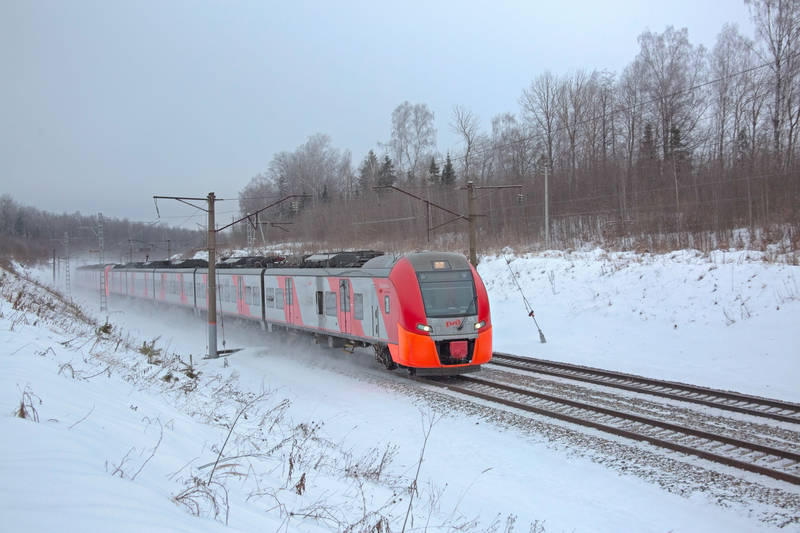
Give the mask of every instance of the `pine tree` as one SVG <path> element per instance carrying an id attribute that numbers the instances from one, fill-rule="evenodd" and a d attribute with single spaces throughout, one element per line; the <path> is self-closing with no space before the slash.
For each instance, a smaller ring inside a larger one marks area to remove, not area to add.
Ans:
<path id="1" fill-rule="evenodd" d="M 362 163 L 359 168 L 358 185 L 357 190 L 364 191 L 370 188 L 377 183 L 377 179 L 380 172 L 380 164 L 373 150 L 369 150 Z"/>
<path id="2" fill-rule="evenodd" d="M 688 152 L 685 143 L 682 141 L 680 129 L 674 125 L 670 130 L 670 137 L 669 141 L 670 149 L 670 153 L 677 163 L 681 164 L 688 159 Z"/>
<path id="3" fill-rule="evenodd" d="M 677 171 L 679 173 L 687 173 L 691 168 L 690 152 L 685 142 L 683 142 L 680 129 L 674 126 L 670 130 L 669 146 L 670 152 L 670 157 L 674 166 L 673 171 Z"/>
<path id="4" fill-rule="evenodd" d="M 429 174 L 428 178 L 431 185 L 439 185 L 441 180 L 441 175 L 440 170 L 436 162 L 434 157 L 431 157 L 431 161 L 428 173 Z"/>
<path id="5" fill-rule="evenodd" d="M 655 180 L 658 172 L 658 160 L 655 141 L 653 133 L 653 126 L 648 122 L 644 127 L 643 138 L 640 144 L 639 159 L 638 163 L 641 171 L 644 175 L 643 177 Z"/>
<path id="6" fill-rule="evenodd" d="M 379 172 L 377 182 L 378 186 L 389 186 L 394 185 L 396 178 L 394 165 L 391 159 L 388 155 L 385 155 L 384 160 Z"/>
<path id="7" fill-rule="evenodd" d="M 446 157 L 445 165 L 442 170 L 441 178 L 441 182 L 443 186 L 448 187 L 454 185 L 456 177 L 453 165 L 450 156 L 449 151 Z"/>

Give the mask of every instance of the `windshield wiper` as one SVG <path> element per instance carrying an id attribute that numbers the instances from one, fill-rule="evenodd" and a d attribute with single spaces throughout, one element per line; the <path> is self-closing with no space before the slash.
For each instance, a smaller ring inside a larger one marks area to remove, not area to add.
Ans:
<path id="1" fill-rule="evenodd" d="M 469 315 L 470 314 L 470 310 L 476 303 L 477 299 L 477 295 L 473 295 L 473 297 L 468 307 L 465 312 L 465 317 Z M 466 318 L 462 319 L 460 324 L 457 328 L 458 331 L 462 330 L 463 327 L 465 322 L 465 319 Z"/>

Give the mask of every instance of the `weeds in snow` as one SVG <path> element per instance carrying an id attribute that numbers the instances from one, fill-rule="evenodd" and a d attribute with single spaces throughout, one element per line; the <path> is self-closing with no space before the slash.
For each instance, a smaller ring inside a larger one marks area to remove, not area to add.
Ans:
<path id="1" fill-rule="evenodd" d="M 38 412 L 34 405 L 34 400 L 38 401 L 38 405 L 42 405 L 42 399 L 31 391 L 27 385 L 25 390 L 21 392 L 21 397 L 19 405 L 14 414 L 14 416 L 24 419 L 31 420 L 35 422 L 39 422 Z"/>
<path id="2" fill-rule="evenodd" d="M 173 497 L 173 501 L 182 505 L 194 516 L 202 516 L 210 512 L 216 520 L 224 509 L 225 515 L 225 523 L 227 526 L 229 520 L 230 508 L 229 494 L 227 488 L 222 484 L 218 482 L 214 482 L 208 483 L 197 476 L 185 481 L 185 489 Z"/>
<path id="3" fill-rule="evenodd" d="M 113 329 L 113 326 L 106 320 L 103 325 L 97 328 L 96 332 L 98 337 L 102 337 L 104 335 L 110 335 Z"/>
<path id="4" fill-rule="evenodd" d="M 423 441 L 413 480 L 392 470 L 400 448 L 388 442 L 355 452 L 323 437 L 321 422 L 293 422 L 289 415 L 291 403 L 286 399 L 268 403 L 271 392 L 252 393 L 242 389 L 235 371 L 221 369 L 210 375 L 210 363 L 195 366 L 191 355 L 168 354 L 168 349 L 157 347 L 158 337 L 141 343 L 105 322 L 91 321 L 77 306 L 63 301 L 55 292 L 19 288 L 19 283 L 8 283 L 16 276 L 6 274 L 0 286 L 0 302 L 7 301 L 6 311 L 15 304 L 10 321 L 15 326 L 42 319 L 64 335 L 61 347 L 72 352 L 70 359 L 57 360 L 65 353 L 58 345 L 39 354 L 56 360 L 59 374 L 82 382 L 112 372 L 133 387 L 160 395 L 173 407 L 184 411 L 197 422 L 223 429 L 219 445 L 210 448 L 213 453 L 201 467 L 193 464 L 209 450 L 190 452 L 198 455 L 166 479 L 176 484 L 171 500 L 193 515 L 204 516 L 228 523 L 233 501 L 260 506 L 268 514 L 281 520 L 286 531 L 314 522 L 320 527 L 338 531 L 387 533 L 391 531 L 425 529 L 464 531 L 478 528 L 478 519 L 467 520 L 454 513 L 438 521 L 443 491 L 420 478 L 431 431 L 442 415 L 422 413 Z M 106 471 L 113 476 L 136 482 L 146 468 L 154 469 L 153 461 L 162 445 L 164 432 L 171 424 L 144 417 L 147 432 L 158 426 L 159 434 L 150 445 L 130 447 L 118 461 L 106 461 Z M 26 388 L 14 415 L 38 421 L 36 407 L 42 400 Z M 94 414 L 94 406 L 68 428 L 73 429 Z M 555 273 L 550 274 L 550 284 L 555 293 Z"/>
<path id="5" fill-rule="evenodd" d="M 222 445 L 219 449 L 216 460 L 210 472 L 207 484 L 211 484 L 216 469 L 224 450 L 237 423 L 240 417 L 245 414 L 246 411 L 255 404 L 264 400 L 267 395 L 267 392 L 262 392 L 260 395 L 244 404 L 238 412 L 231 424 L 227 435 Z"/>
<path id="6" fill-rule="evenodd" d="M 157 423 L 159 427 L 159 436 L 157 442 L 150 451 L 149 455 L 140 465 L 136 472 L 131 475 L 125 471 L 126 464 L 130 459 L 131 454 L 137 449 L 132 446 L 117 464 L 106 462 L 106 471 L 109 471 L 109 466 L 114 467 L 110 475 L 117 476 L 123 479 L 129 479 L 133 482 L 148 463 L 155 455 L 163 439 L 163 425 L 158 417 L 153 421 L 146 417 L 141 420 L 147 423 L 145 431 L 153 424 Z M 140 455 L 144 454 L 144 449 Z"/>
<path id="7" fill-rule="evenodd" d="M 417 489 L 420 472 L 424 458 L 425 452 L 430 434 L 434 426 L 441 418 L 441 414 L 430 412 L 421 414 L 421 421 L 423 432 L 423 442 L 418 463 L 415 477 L 408 488 L 409 496 L 409 500 L 402 529 L 403 533 L 405 531 L 412 508 L 414 495 L 419 493 Z M 413 529 L 413 516 L 410 523 Z"/>
<path id="8" fill-rule="evenodd" d="M 775 289 L 776 298 L 779 304 L 784 304 L 788 302 L 800 300 L 800 288 L 794 275 L 790 275 L 789 279 L 784 279 L 782 282 L 782 287 Z"/>
<path id="9" fill-rule="evenodd" d="M 157 337 L 148 343 L 147 341 L 143 341 L 141 348 L 139 348 L 138 352 L 146 356 L 149 364 L 154 365 L 158 365 L 162 363 L 162 359 L 158 359 L 162 353 L 162 348 L 155 348 L 155 344 L 161 337 Z"/>
<path id="10" fill-rule="evenodd" d="M 60 375 L 69 371 L 69 374 L 72 379 L 75 379 L 76 373 L 73 367 L 69 362 L 62 363 L 59 367 L 58 375 Z"/>

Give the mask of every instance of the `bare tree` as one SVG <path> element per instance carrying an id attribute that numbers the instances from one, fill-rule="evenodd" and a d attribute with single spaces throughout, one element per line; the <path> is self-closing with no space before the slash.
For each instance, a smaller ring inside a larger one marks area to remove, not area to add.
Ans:
<path id="1" fill-rule="evenodd" d="M 704 73 L 704 63 L 705 49 L 701 46 L 696 48 L 690 44 L 686 27 L 676 31 L 672 26 L 668 26 L 662 34 L 646 31 L 639 36 L 640 52 L 637 58 L 644 66 L 644 86 L 650 100 L 654 101 L 654 116 L 659 126 L 658 131 L 664 159 L 669 159 L 672 155 L 671 131 L 678 130 L 684 143 L 690 143 L 692 134 L 702 115 L 704 105 L 702 92 L 690 89 L 700 81 Z"/>
<path id="2" fill-rule="evenodd" d="M 461 137 L 464 143 L 464 154 L 462 160 L 462 173 L 465 181 L 469 181 L 473 178 L 470 169 L 470 165 L 478 136 L 479 120 L 473 113 L 462 106 L 456 105 L 453 109 L 450 125 L 452 130 Z"/>
<path id="3" fill-rule="evenodd" d="M 580 131 L 583 127 L 587 117 L 589 77 L 585 71 L 579 71 L 566 77 L 558 83 L 556 94 L 556 108 L 559 122 L 567 139 L 568 149 L 568 159 L 569 177 L 568 186 L 570 191 L 574 190 L 577 168 L 577 153 Z"/>
<path id="4" fill-rule="evenodd" d="M 395 108 L 392 114 L 392 130 L 389 145 L 395 157 L 395 162 L 401 171 L 412 180 L 416 180 L 421 174 L 424 169 L 423 158 L 429 152 L 435 150 L 436 142 L 436 131 L 434 127 L 434 114 L 426 104 L 411 104 L 407 100 Z"/>
<path id="5" fill-rule="evenodd" d="M 712 117 L 715 142 L 715 155 L 720 171 L 725 168 L 726 160 L 733 156 L 735 145 L 734 141 L 740 133 L 743 109 L 747 93 L 747 71 L 753 67 L 751 50 L 754 44 L 740 34 L 736 26 L 725 24 L 709 59 L 709 72 L 711 77 L 718 80 L 711 88 Z"/>
<path id="6" fill-rule="evenodd" d="M 535 157 L 534 146 L 535 146 L 534 137 L 511 113 L 505 113 L 495 116 L 492 120 L 492 139 L 496 162 L 495 169 L 496 179 L 503 181 L 518 181 L 528 177 Z"/>
<path id="7" fill-rule="evenodd" d="M 791 162 L 798 123 L 800 117 L 800 56 L 800 0 L 744 0 L 750 7 L 751 15 L 756 26 L 756 32 L 766 50 L 765 55 L 770 64 L 773 86 L 772 103 L 770 111 L 772 124 L 773 148 L 776 160 L 781 166 L 786 166 Z M 785 135 L 789 145 L 783 159 Z"/>
<path id="8" fill-rule="evenodd" d="M 520 103 L 527 121 L 543 133 L 548 164 L 552 166 L 554 157 L 553 147 L 557 124 L 557 79 L 551 72 L 547 71 L 533 80 L 529 88 L 523 91 Z"/>

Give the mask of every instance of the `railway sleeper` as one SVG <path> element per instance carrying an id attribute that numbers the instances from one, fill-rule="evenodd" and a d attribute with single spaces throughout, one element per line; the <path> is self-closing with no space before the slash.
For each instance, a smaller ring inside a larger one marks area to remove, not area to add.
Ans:
<path id="1" fill-rule="evenodd" d="M 756 462 L 760 462 L 758 461 L 764 462 L 768 462 L 766 461 L 760 461 L 766 457 L 772 457 L 768 454 L 763 452 L 756 452 L 756 454 L 750 457 L 751 461 Z"/>

